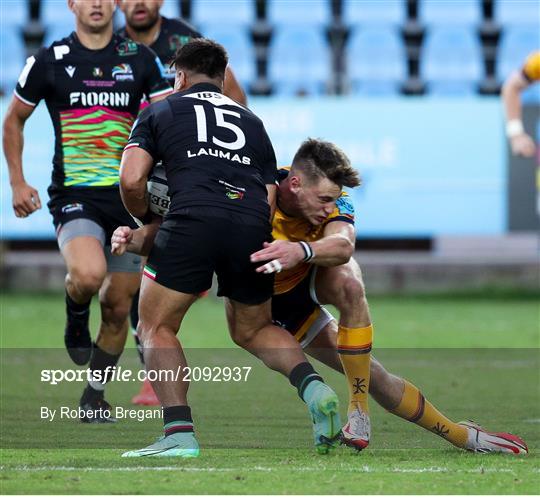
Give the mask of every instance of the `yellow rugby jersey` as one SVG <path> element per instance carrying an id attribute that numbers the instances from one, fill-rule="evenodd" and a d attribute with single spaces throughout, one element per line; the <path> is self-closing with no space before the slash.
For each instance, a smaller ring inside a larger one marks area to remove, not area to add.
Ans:
<path id="1" fill-rule="evenodd" d="M 529 55 L 522 69 L 522 73 L 526 79 L 530 82 L 534 82 L 540 80 L 540 50 L 538 50 Z"/>
<path id="2" fill-rule="evenodd" d="M 272 225 L 273 229 L 272 233 L 274 240 L 287 240 L 293 242 L 304 241 L 309 242 L 313 242 L 322 238 L 326 225 L 331 222 L 336 221 L 342 221 L 354 224 L 354 207 L 350 198 L 346 192 L 342 192 L 336 203 L 335 209 L 322 224 L 316 226 L 303 219 L 289 216 L 284 213 L 277 206 Z M 310 263 L 301 263 L 294 268 L 280 272 L 275 274 L 274 294 L 281 294 L 290 290 L 306 277 L 312 264 Z M 282 181 L 287 177 L 289 168 L 280 168 L 279 173 L 279 180 Z"/>

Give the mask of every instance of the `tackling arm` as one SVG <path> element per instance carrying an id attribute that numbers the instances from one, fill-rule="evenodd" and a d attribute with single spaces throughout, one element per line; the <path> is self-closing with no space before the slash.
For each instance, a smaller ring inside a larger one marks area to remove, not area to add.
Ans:
<path id="1" fill-rule="evenodd" d="M 347 263 L 353 254 L 355 245 L 354 224 L 341 221 L 334 221 L 327 224 L 325 228 L 323 238 L 310 244 L 314 254 L 311 262 L 321 266 L 336 266 Z"/>
<path id="2" fill-rule="evenodd" d="M 26 183 L 23 172 L 22 157 L 24 142 L 23 130 L 26 121 L 34 111 L 35 107 L 26 104 L 14 97 L 11 102 L 6 114 L 3 126 L 3 146 L 9 173 L 10 183 L 12 190 L 12 204 L 16 217 L 25 217 L 37 210 L 41 208 L 41 204 L 38 192 L 33 187 Z"/>
<path id="3" fill-rule="evenodd" d="M 308 244 L 312 251 L 312 256 L 308 261 L 321 266 L 337 266 L 348 262 L 354 251 L 354 226 L 350 223 L 339 221 L 328 223 L 322 239 Z M 264 243 L 264 248 L 251 255 L 251 261 L 254 263 L 278 260 L 278 264 L 264 264 L 256 269 L 257 272 L 269 273 L 289 269 L 306 260 L 306 253 L 301 243 L 284 240 L 277 240 L 271 243 Z"/>

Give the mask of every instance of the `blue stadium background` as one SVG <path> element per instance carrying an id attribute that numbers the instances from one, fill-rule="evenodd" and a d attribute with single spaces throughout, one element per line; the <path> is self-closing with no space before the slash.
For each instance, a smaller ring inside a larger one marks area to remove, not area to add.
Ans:
<path id="1" fill-rule="evenodd" d="M 249 95 L 249 104 L 265 121 L 281 164 L 288 164 L 299 143 L 307 136 L 316 136 L 335 141 L 345 150 L 362 173 L 365 185 L 353 194 L 358 220 L 358 237 L 402 238 L 506 234 L 510 230 L 508 182 L 509 160 L 499 93 L 502 80 L 521 66 L 529 53 L 540 48 L 540 4 L 538 0 L 232 0 L 165 1 L 162 14 L 171 18 L 182 14 L 207 36 L 223 43 L 230 53 L 232 67 Z M 21 1 L 1 0 L 0 23 L 2 112 L 6 106 L 26 56 L 34 50 L 42 36 L 44 45 L 67 34 L 75 24 L 64 0 Z M 27 124 L 24 163 L 27 180 L 39 189 L 44 200 L 50 175 L 52 151 L 52 129 L 43 103 Z M 2 239 L 52 239 L 54 235 L 49 214 L 44 210 L 25 220 L 15 219 L 11 211 L 5 161 L 2 156 Z M 529 133 L 537 136 L 539 84 L 524 92 L 524 101 L 537 114 Z M 534 210 L 534 180 L 521 197 L 528 210 Z M 531 175 L 535 165 L 530 161 L 524 174 Z M 122 15 L 118 11 L 114 22 L 122 24 Z"/>

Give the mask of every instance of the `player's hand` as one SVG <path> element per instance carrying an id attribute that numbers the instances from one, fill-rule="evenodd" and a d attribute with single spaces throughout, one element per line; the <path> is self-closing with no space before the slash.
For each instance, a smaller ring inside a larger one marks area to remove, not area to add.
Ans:
<path id="1" fill-rule="evenodd" d="M 120 256 L 125 253 L 129 244 L 133 238 L 133 230 L 129 227 L 125 226 L 121 226 L 116 229 L 113 233 L 111 240 L 111 253 L 114 255 Z"/>
<path id="2" fill-rule="evenodd" d="M 41 208 L 41 202 L 39 196 L 38 191 L 25 182 L 12 186 L 12 204 L 14 212 L 17 217 L 24 218 Z"/>
<path id="3" fill-rule="evenodd" d="M 268 262 L 256 268 L 256 272 L 261 273 L 278 273 L 283 270 L 293 268 L 303 260 L 305 256 L 302 246 L 298 243 L 282 240 L 276 240 L 271 243 L 265 242 L 262 249 L 254 253 L 250 256 L 251 263 Z"/>
<path id="4" fill-rule="evenodd" d="M 536 146 L 534 140 L 530 136 L 525 133 L 521 134 L 511 138 L 510 142 L 512 153 L 515 155 L 526 157 L 533 157 L 536 150 Z"/>

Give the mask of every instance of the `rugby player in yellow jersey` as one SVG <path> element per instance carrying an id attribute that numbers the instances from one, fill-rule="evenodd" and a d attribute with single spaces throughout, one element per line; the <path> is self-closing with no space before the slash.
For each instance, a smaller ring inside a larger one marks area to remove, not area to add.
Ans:
<path id="1" fill-rule="evenodd" d="M 530 54 L 521 70 L 511 74 L 505 82 L 502 89 L 502 97 L 505 109 L 507 122 L 506 125 L 506 132 L 510 142 L 513 154 L 528 157 L 533 157 L 536 150 L 534 139 L 525 132 L 522 121 L 521 103 L 520 96 L 521 92 L 534 83 L 540 81 L 540 49 Z"/>
<path id="2" fill-rule="evenodd" d="M 516 71 L 510 75 L 504 84 L 501 93 L 506 114 L 506 133 L 509 140 L 512 152 L 515 155 L 531 158 L 534 157 L 537 147 L 533 138 L 527 134 L 522 123 L 521 94 L 526 88 L 540 80 L 540 49 L 530 54 L 520 71 Z M 536 183 L 537 191 L 537 212 L 540 216 L 540 157 L 537 157 Z"/>
<path id="3" fill-rule="evenodd" d="M 272 311 L 274 321 L 295 335 L 308 354 L 347 376 L 350 394 L 348 420 L 343 429 L 343 443 L 359 449 L 365 448 L 369 442 L 370 424 L 367 412 L 366 387 L 369 378 L 369 392 L 378 403 L 393 414 L 418 425 L 442 437 L 458 447 L 477 452 L 527 453 L 527 446 L 519 437 L 506 433 L 491 433 L 472 423 L 455 423 L 439 412 L 413 384 L 386 371 L 382 365 L 371 356 L 369 372 L 358 382 L 353 373 L 363 366 L 353 365 L 358 358 L 365 360 L 368 354 L 361 343 L 357 355 L 348 354 L 355 345 L 345 334 L 351 330 L 360 329 L 362 334 L 371 329 L 371 321 L 360 269 L 352 256 L 354 249 L 354 213 L 352 204 L 341 188 L 345 182 L 358 183 L 358 177 L 351 173 L 348 159 L 334 144 L 311 139 L 303 143 L 295 156 L 291 168 L 283 169 L 277 192 L 277 208 L 273 222 L 273 234 L 275 241 L 253 255 L 254 260 L 261 261 L 260 271 L 277 271 Z M 158 225 L 147 225 L 134 231 L 127 227 L 120 227 L 113 233 L 112 246 L 114 252 L 120 254 L 127 250 L 145 255 L 151 246 Z M 318 302 L 333 303 L 340 312 L 340 325 Z M 336 180 L 336 168 L 349 173 L 341 177 L 339 185 L 329 179 L 327 172 Z"/>

